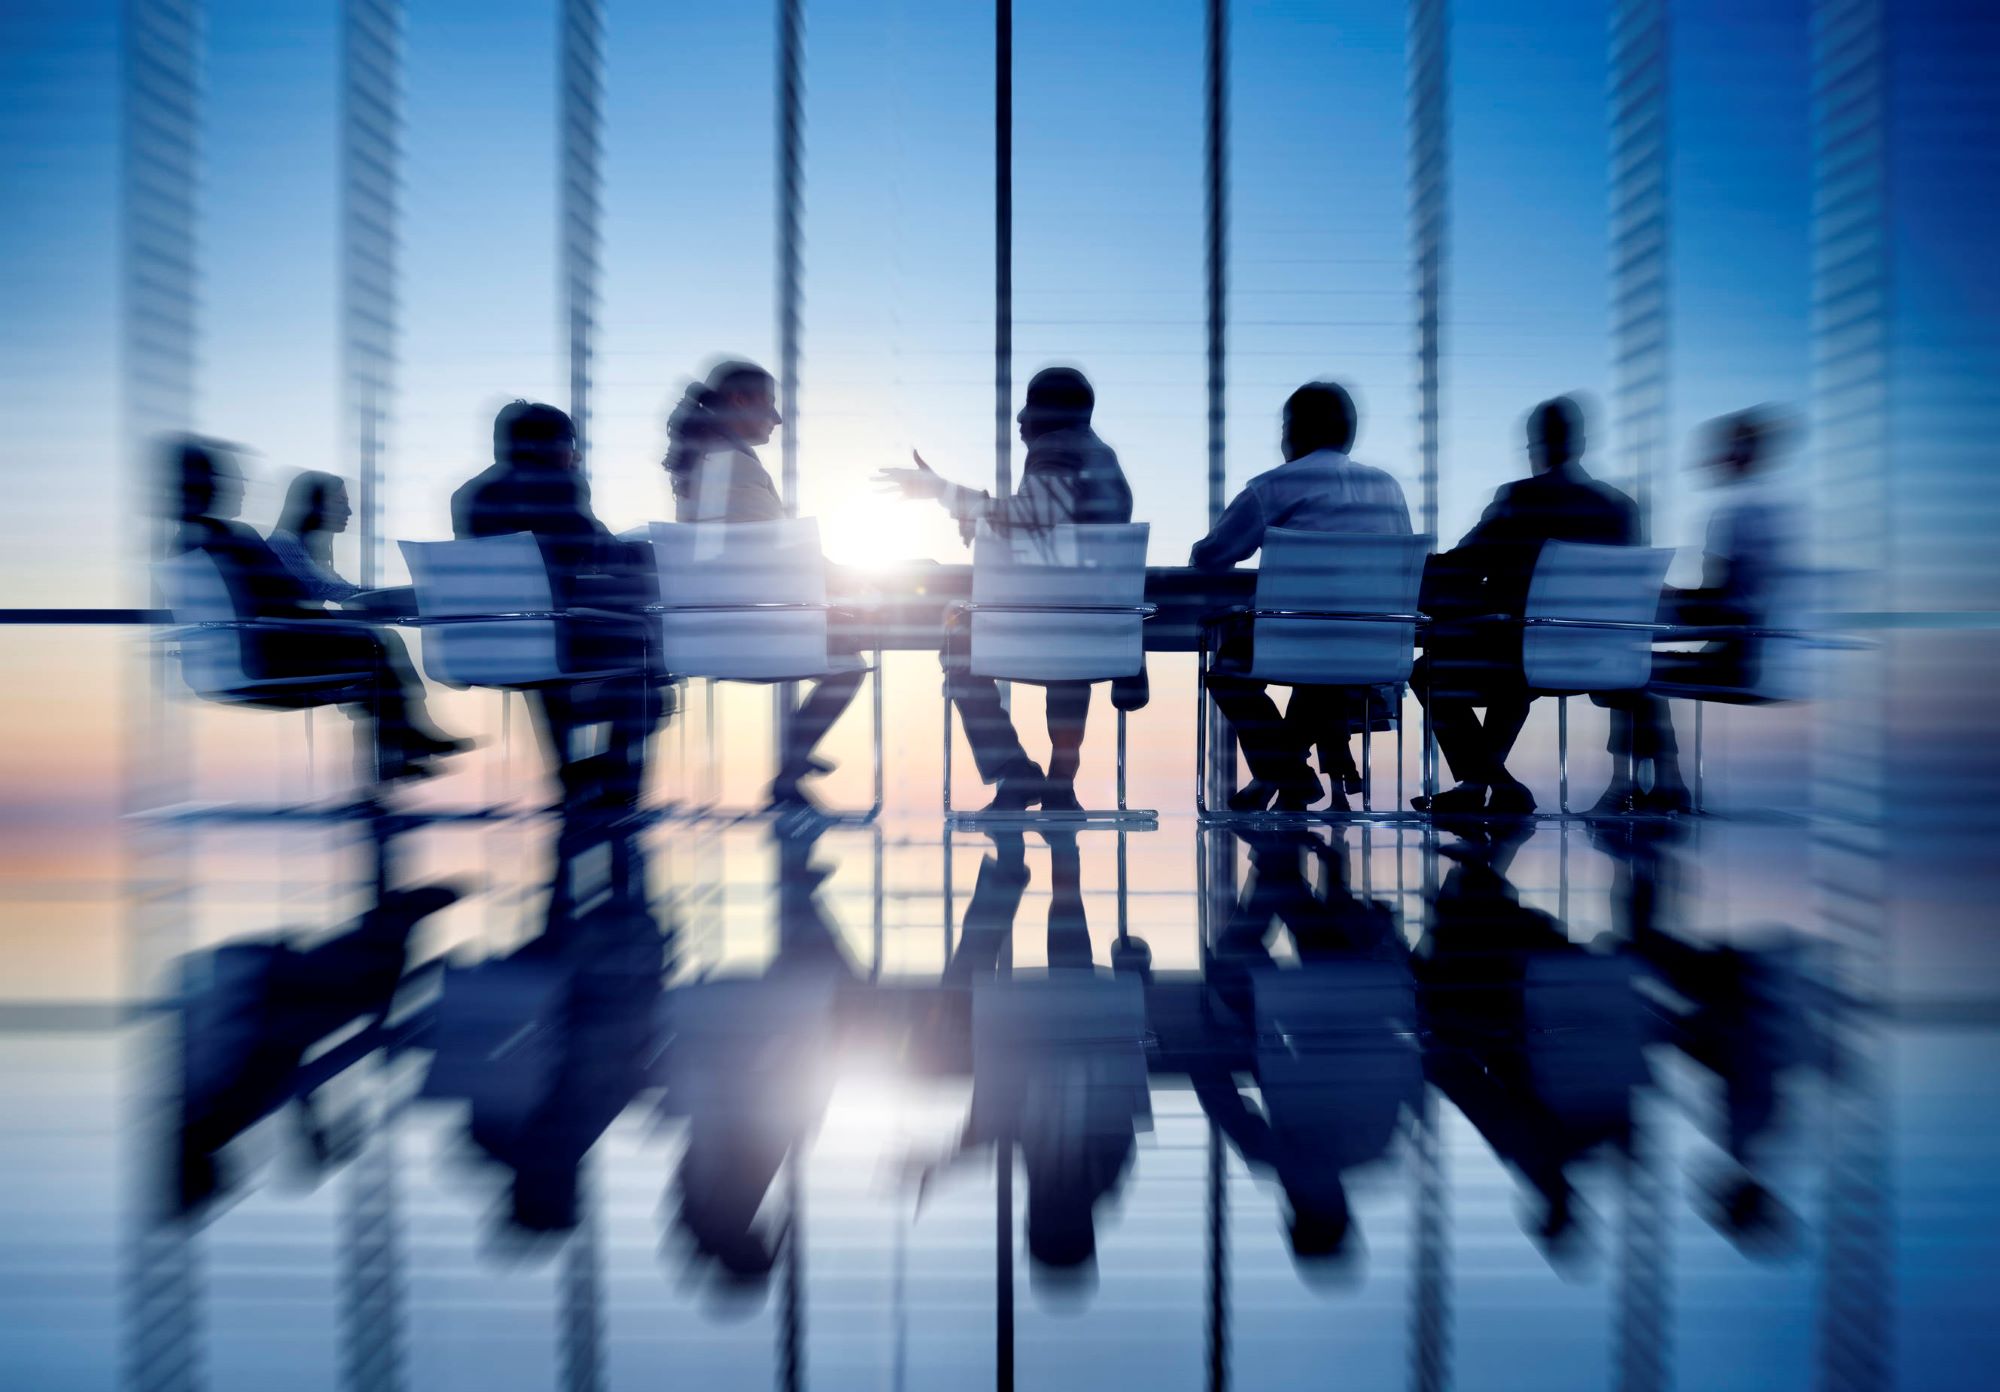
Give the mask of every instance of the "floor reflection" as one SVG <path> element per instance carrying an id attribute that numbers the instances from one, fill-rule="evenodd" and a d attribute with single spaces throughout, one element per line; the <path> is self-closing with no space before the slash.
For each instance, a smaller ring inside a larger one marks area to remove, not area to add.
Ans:
<path id="1" fill-rule="evenodd" d="M 775 826 L 570 826 L 543 845 L 548 872 L 472 941 L 437 926 L 498 887 L 492 868 L 388 892 L 334 931 L 248 933 L 186 955 L 158 1108 L 146 1202 L 135 1206 L 126 1351 L 136 1367 L 200 1367 L 223 1274 L 198 1258 L 240 1223 L 298 1224 L 326 1180 L 345 1236 L 327 1258 L 343 1296 L 334 1328 L 343 1385 L 400 1386 L 445 1344 L 495 1385 L 540 1384 L 514 1352 L 525 1331 L 469 1345 L 419 1275 L 447 1240 L 502 1289 L 548 1271 L 546 1326 L 565 1385 L 608 1386 L 694 1346 L 714 1376 L 802 1386 L 951 1370 L 963 1381 L 1093 1383 L 1109 1349 L 1160 1384 L 1284 1378 L 1302 1331 L 1270 1322 L 1278 1310 L 1354 1310 L 1353 1359 L 1421 1387 L 1471 1384 L 1511 1316 L 1547 1333 L 1552 1384 L 1668 1385 L 1678 1343 L 1719 1320 L 1762 1386 L 1797 1385 L 1882 1355 L 1846 1339 L 1758 1344 L 1737 1313 L 1677 1311 L 1768 1269 L 1805 1319 L 1827 1284 L 1812 1268 L 1838 1221 L 1847 1251 L 1890 1240 L 1885 1196 L 1847 1189 L 1842 1212 L 1824 1209 L 1829 1121 L 1878 1109 L 1841 1042 L 1855 1019 L 1827 964 L 1839 947 L 1803 927 L 1708 928 L 1728 827 L 1641 821 L 1368 828 L 958 831 L 840 827 L 798 818 Z M 928 1309 L 958 1336 L 927 1348 L 910 1312 Z M 942 932 L 946 955 L 926 970 L 902 943 Z M 521 879 L 520 833 L 497 862 Z M 663 1334 L 634 1311 L 674 1310 Z M 1512 1209 L 1512 1243 L 1487 1217 Z"/>

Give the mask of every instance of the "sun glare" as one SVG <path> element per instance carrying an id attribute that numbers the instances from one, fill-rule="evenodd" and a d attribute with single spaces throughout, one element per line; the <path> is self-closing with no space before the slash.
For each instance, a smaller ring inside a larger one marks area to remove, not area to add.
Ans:
<path id="1" fill-rule="evenodd" d="M 936 547 L 951 538 L 951 520 L 933 504 L 909 502 L 889 496 L 866 494 L 847 499 L 821 518 L 821 542 L 828 559 L 841 565 L 863 569 L 885 568 L 913 560 L 935 558 Z"/>

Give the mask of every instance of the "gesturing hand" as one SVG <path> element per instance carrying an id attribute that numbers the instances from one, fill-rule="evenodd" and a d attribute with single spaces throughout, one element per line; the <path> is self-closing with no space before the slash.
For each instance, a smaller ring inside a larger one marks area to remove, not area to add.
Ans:
<path id="1" fill-rule="evenodd" d="M 878 471 L 875 480 L 881 491 L 900 492 L 904 497 L 914 499 L 935 499 L 941 497 L 946 487 L 945 481 L 933 471 L 917 452 L 913 450 L 912 457 L 916 464 L 916 468 L 885 468 Z"/>

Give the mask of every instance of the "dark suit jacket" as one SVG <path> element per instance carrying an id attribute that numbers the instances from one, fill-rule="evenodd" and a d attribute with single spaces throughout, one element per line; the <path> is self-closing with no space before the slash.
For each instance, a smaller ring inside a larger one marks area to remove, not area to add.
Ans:
<path id="1" fill-rule="evenodd" d="M 1528 587 L 1542 544 L 1548 540 L 1607 545 L 1635 545 L 1639 539 L 1638 512 L 1632 501 L 1620 491 L 1588 476 L 1578 464 L 1571 464 L 1503 486 L 1476 525 L 1453 550 L 1436 557 L 1426 572 L 1424 610 L 1434 616 L 1492 613 L 1520 614 L 1525 606 Z"/>
<path id="2" fill-rule="evenodd" d="M 555 585 L 567 591 L 578 572 L 598 568 L 616 544 L 610 533 L 591 511 L 588 483 L 573 470 L 524 468 L 498 461 L 457 489 L 452 498 L 453 533 L 463 539 L 530 532 L 541 542 Z"/>

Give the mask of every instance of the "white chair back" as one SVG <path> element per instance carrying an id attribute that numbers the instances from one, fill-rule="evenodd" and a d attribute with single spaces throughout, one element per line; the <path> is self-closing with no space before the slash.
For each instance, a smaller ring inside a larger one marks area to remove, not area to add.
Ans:
<path id="1" fill-rule="evenodd" d="M 1431 537 L 1370 534 L 1335 534 L 1271 528 L 1264 535 L 1256 589 L 1256 609 L 1405 615 L 1416 612 L 1425 559 L 1431 548 Z M 1408 681 L 1413 662 L 1416 624 L 1256 617 L 1253 623 L 1253 676 L 1269 683 L 1347 686 L 1392 685 Z"/>
<path id="2" fill-rule="evenodd" d="M 659 587 L 662 658 L 666 670 L 676 675 L 751 681 L 775 681 L 818 676 L 830 671 L 825 567 L 816 519 L 798 518 L 760 522 L 652 523 L 650 533 Z M 754 605 L 793 605 L 810 607 L 758 609 Z"/>
<path id="3" fill-rule="evenodd" d="M 1015 529 L 1002 533 L 983 527 L 974 542 L 973 604 L 1022 607 L 1025 612 L 975 611 L 971 616 L 970 668 L 977 675 L 1028 681 L 1106 680 L 1139 673 L 1144 663 L 1142 630 L 1148 524 L 1065 524 L 1033 531 Z M 1090 612 L 1121 607 L 1132 612 Z"/>
<path id="4" fill-rule="evenodd" d="M 1610 546 L 1550 541 L 1542 546 L 1530 584 L 1524 616 L 1612 624 L 1649 624 L 1657 619 L 1664 579 L 1673 555 L 1671 549 Z M 1641 688 L 1651 679 L 1653 634 L 1640 630 L 1605 627 L 1553 627 L 1528 624 L 1523 631 L 1523 666 L 1528 687 L 1546 691 L 1603 692 Z"/>
<path id="5" fill-rule="evenodd" d="M 439 542 L 399 542 L 413 581 L 419 618 L 427 620 L 495 616 L 492 622 L 445 622 L 422 629 L 422 657 L 426 674 L 434 681 L 455 686 L 516 687 L 555 682 L 564 677 L 558 621 L 553 618 L 502 618 L 498 615 L 552 615 L 555 606 L 544 557 L 533 534 L 519 534 Z"/>
<path id="6" fill-rule="evenodd" d="M 239 618 L 223 572 L 214 557 L 203 551 L 193 550 L 155 563 L 154 580 L 177 626 L 185 626 L 177 637 L 182 677 L 192 691 L 205 698 L 223 700 L 255 683 L 246 667 L 242 629 L 235 627 L 202 628 L 197 625 L 234 624 Z"/>

